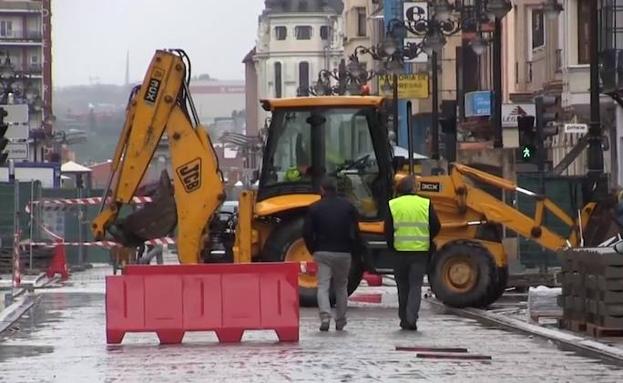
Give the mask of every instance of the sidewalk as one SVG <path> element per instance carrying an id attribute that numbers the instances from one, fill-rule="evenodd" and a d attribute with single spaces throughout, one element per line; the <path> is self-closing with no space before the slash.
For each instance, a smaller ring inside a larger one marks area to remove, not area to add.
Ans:
<path id="1" fill-rule="evenodd" d="M 16 288 L 12 288 L 12 281 L 10 273 L 1 275 L 0 284 L 0 334 L 7 329 L 25 313 L 36 301 L 37 297 L 33 290 L 43 288 L 58 278 L 54 277 L 50 279 L 43 273 L 36 275 L 24 275 L 20 287 Z"/>
<path id="2" fill-rule="evenodd" d="M 463 317 L 467 317 L 486 322 L 515 331 L 521 332 L 547 339 L 551 341 L 567 345 L 580 351 L 597 355 L 621 362 L 623 361 L 623 337 L 593 338 L 584 333 L 577 333 L 558 328 L 557 321 L 553 320 L 540 324 L 530 320 L 527 310 L 527 296 L 508 294 L 503 297 L 488 309 L 477 309 L 473 308 L 457 309 L 448 307 L 436 299 L 425 281 L 422 291 L 423 299 L 433 305 L 445 310 L 449 313 Z M 395 283 L 391 278 L 383 277 L 383 286 L 367 287 L 364 281 L 349 299 L 349 306 L 359 307 L 364 306 L 372 306 L 390 308 L 398 308 L 397 293 Z"/>

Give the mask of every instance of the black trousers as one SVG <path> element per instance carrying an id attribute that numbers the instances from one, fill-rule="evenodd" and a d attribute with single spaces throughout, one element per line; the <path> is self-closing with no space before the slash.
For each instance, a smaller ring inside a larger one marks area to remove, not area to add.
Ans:
<path id="1" fill-rule="evenodd" d="M 423 278 L 426 273 L 429 257 L 428 252 L 396 252 L 395 258 L 394 271 L 395 281 L 397 285 L 399 304 L 399 317 L 402 322 L 406 322 L 410 324 L 415 324 L 419 317 L 419 312 L 421 301 L 421 290 L 423 282 Z"/>

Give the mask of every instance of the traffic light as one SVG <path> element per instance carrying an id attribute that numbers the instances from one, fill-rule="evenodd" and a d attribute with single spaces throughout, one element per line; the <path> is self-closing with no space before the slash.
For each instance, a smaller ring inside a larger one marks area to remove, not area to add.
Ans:
<path id="1" fill-rule="evenodd" d="M 5 108 L 0 108 L 0 166 L 3 166 L 6 162 L 9 154 L 5 151 L 6 147 L 9 141 L 5 136 L 8 129 L 8 124 L 4 123 L 4 119 L 7 115 Z"/>
<path id="2" fill-rule="evenodd" d="M 532 162 L 535 160 L 536 150 L 536 141 L 535 120 L 535 116 L 519 116 L 517 121 L 518 121 L 520 152 L 519 154 L 522 161 L 527 162 Z"/>
<path id="3" fill-rule="evenodd" d="M 544 171 L 545 161 L 544 142 L 546 138 L 558 133 L 557 123 L 558 117 L 557 106 L 558 102 L 557 97 L 542 95 L 535 97 L 536 127 L 536 133 L 537 165 L 540 172 Z"/>

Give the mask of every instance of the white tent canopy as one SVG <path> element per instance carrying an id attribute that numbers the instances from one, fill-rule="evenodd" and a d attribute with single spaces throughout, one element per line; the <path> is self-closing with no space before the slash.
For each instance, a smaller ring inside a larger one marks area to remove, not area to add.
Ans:
<path id="1" fill-rule="evenodd" d="M 92 170 L 89 168 L 79 164 L 73 161 L 68 161 L 61 166 L 61 172 L 64 173 L 90 173 Z"/>

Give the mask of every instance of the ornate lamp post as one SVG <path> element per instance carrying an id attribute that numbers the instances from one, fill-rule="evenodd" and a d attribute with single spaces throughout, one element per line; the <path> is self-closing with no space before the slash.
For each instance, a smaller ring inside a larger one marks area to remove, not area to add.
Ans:
<path id="1" fill-rule="evenodd" d="M 367 71 L 359 61 L 356 56 L 351 55 L 347 65 L 346 60 L 342 59 L 337 69 L 332 70 L 322 69 L 318 74 L 318 78 L 316 84 L 310 90 L 311 94 L 320 96 L 336 94 L 341 95 L 350 94 L 354 95 L 361 94 L 363 86 L 377 74 L 373 70 Z"/>
<path id="2" fill-rule="evenodd" d="M 493 75 L 494 109 L 493 115 L 494 135 L 494 147 L 502 147 L 501 120 L 501 105 L 502 101 L 501 76 L 501 19 L 512 9 L 509 0 L 477 0 L 473 5 L 457 0 L 451 3 L 447 0 L 428 1 L 430 14 L 427 18 L 425 11 L 420 9 L 407 12 L 407 20 L 394 19 L 390 21 L 388 28 L 400 31 L 402 29 L 422 38 L 423 49 L 429 56 L 431 60 L 432 110 L 431 122 L 432 128 L 432 159 L 439 159 L 439 152 L 438 69 L 437 56 L 441 52 L 446 42 L 446 38 L 459 32 L 467 25 L 475 25 L 478 33 L 470 45 L 476 54 L 480 54 L 484 51 L 487 41 L 482 38 L 480 27 L 483 22 L 494 21 L 495 25 L 493 44 Z"/>

